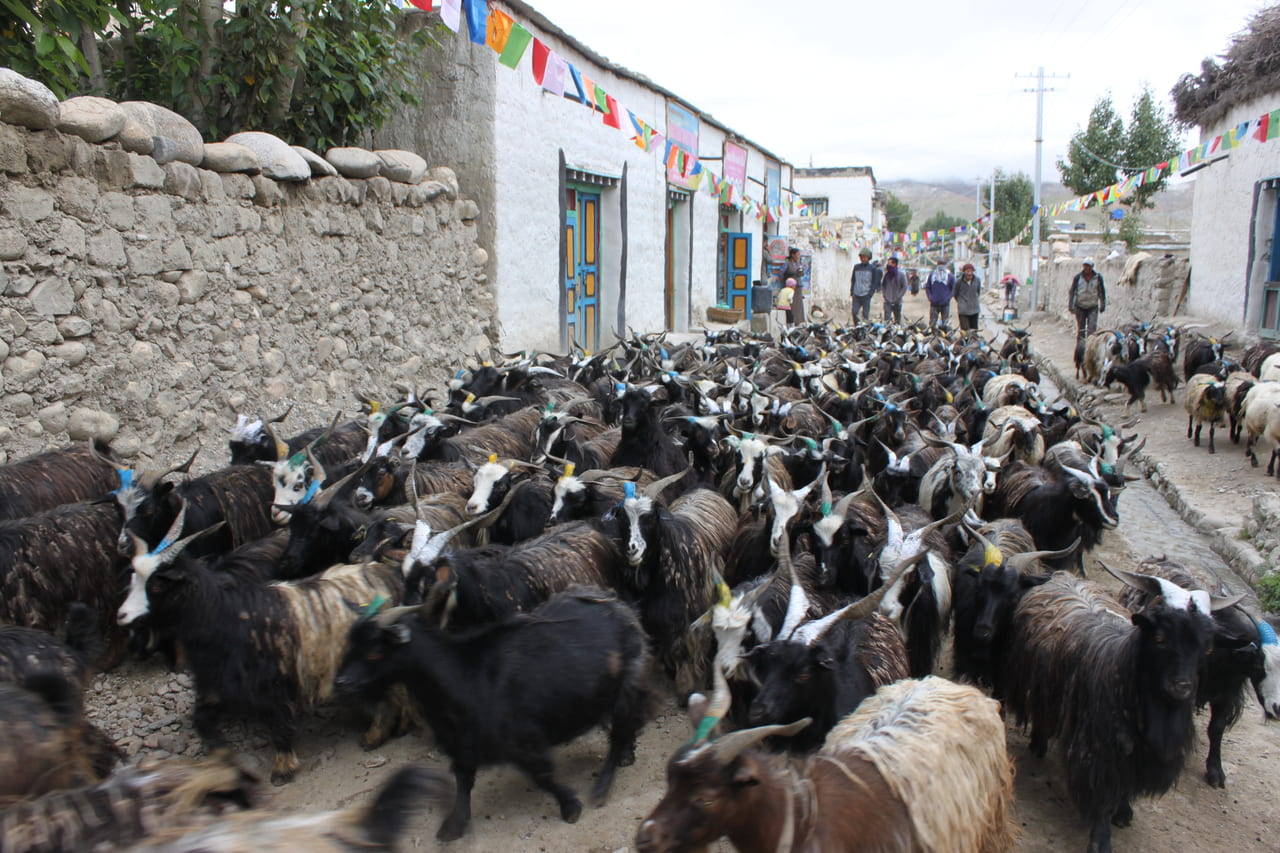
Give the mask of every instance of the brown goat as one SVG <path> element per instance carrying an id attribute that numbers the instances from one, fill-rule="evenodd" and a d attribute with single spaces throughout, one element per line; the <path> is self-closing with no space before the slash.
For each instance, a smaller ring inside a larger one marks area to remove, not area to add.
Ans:
<path id="1" fill-rule="evenodd" d="M 809 723 L 808 718 L 787 726 L 766 726 L 732 733 L 711 741 L 696 740 L 677 751 L 668 765 L 668 791 L 639 829 L 636 844 L 641 853 L 697 851 L 723 835 L 742 853 L 788 850 L 803 853 L 902 850 L 946 850 L 958 853 L 999 853 L 1013 849 L 1016 835 L 1009 813 L 1012 800 L 1012 770 L 1005 748 L 1005 732 L 997 703 L 975 689 L 932 676 L 886 685 L 834 728 L 819 753 L 798 763 L 770 757 L 752 747 L 768 736 L 793 734 Z M 703 699 L 691 704 L 691 717 L 702 723 Z"/>

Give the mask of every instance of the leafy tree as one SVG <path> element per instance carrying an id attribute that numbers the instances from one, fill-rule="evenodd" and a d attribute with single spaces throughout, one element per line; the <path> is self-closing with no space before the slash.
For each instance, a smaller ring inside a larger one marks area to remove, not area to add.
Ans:
<path id="1" fill-rule="evenodd" d="M 1023 171 L 1008 175 L 998 168 L 995 172 L 995 207 L 994 240 L 998 243 L 1010 241 L 1019 233 L 1029 220 L 1034 202 L 1034 187 L 1030 178 Z M 991 185 L 989 181 L 982 189 L 982 199 L 989 199 Z"/>
<path id="2" fill-rule="evenodd" d="M 1135 168 L 1123 170 L 1125 175 L 1132 175 L 1150 166 L 1170 159 L 1179 153 L 1179 140 L 1172 121 L 1161 106 L 1156 103 L 1149 86 L 1144 84 L 1143 90 L 1135 100 L 1131 118 L 1124 137 L 1122 164 Z M 1154 206 L 1151 197 L 1165 188 L 1168 176 L 1162 176 L 1159 180 L 1138 186 L 1120 202 L 1129 207 L 1133 214 Z"/>
<path id="3" fill-rule="evenodd" d="M 1086 128 L 1078 131 L 1070 140 L 1066 160 L 1058 159 L 1057 164 L 1063 184 L 1079 196 L 1091 193 L 1117 182 L 1117 164 L 1123 162 L 1125 138 L 1123 122 L 1113 107 L 1110 95 L 1097 99 L 1091 111 Z"/>
<path id="4" fill-rule="evenodd" d="M 911 208 L 907 203 L 899 199 L 892 192 L 888 192 L 885 204 L 886 229 L 895 232 L 905 232 L 909 228 L 912 217 Z"/>
<path id="5" fill-rule="evenodd" d="M 208 139 L 219 139 L 242 130 L 261 130 L 318 150 L 355 142 L 406 105 L 416 105 L 409 60 L 433 39 L 420 13 L 407 13 L 383 0 L 39 0 L 0 0 L 0 62 L 50 85 L 60 97 L 97 91 L 119 100 L 144 99 L 163 105 L 189 118 Z"/>
<path id="6" fill-rule="evenodd" d="M 98 56 L 97 34 L 105 31 L 112 19 L 117 20 L 121 17 L 110 0 L 38 0 L 34 3 L 24 0 L 0 0 L 0 64 L 47 85 L 60 98 L 91 91 L 101 91 L 103 87 L 101 66 Z"/>
<path id="7" fill-rule="evenodd" d="M 919 231 L 937 231 L 944 230 L 969 224 L 965 219 L 947 214 L 940 210 L 919 226 Z"/>

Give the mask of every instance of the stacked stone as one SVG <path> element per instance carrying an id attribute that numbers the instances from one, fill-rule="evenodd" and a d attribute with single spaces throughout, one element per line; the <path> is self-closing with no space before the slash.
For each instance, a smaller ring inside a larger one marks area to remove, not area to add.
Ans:
<path id="1" fill-rule="evenodd" d="M 496 334 L 494 297 L 484 272 L 489 256 L 476 245 L 477 204 L 459 197 L 457 179 L 448 167 L 431 168 L 413 152 L 337 148 L 322 157 L 265 133 L 247 132 L 207 145 L 187 120 L 157 105 L 84 97 L 60 102 L 42 85 L 0 67 L 0 462 L 87 437 L 108 440 L 125 457 L 173 459 L 201 444 L 203 468 L 224 464 L 228 405 L 251 410 L 296 400 L 298 428 L 326 422 L 335 410 L 354 407 L 354 391 L 390 395 L 443 380 L 437 365 L 455 364 L 458 352 L 486 350 Z"/>

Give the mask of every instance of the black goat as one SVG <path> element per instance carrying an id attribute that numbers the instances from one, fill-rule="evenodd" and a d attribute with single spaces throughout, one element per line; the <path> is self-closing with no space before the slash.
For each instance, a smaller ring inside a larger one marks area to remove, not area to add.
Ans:
<path id="1" fill-rule="evenodd" d="M 0 466 L 0 522 L 36 514 L 65 504 L 96 499 L 106 494 L 118 485 L 117 462 L 108 446 L 100 443 L 48 451 Z"/>
<path id="2" fill-rule="evenodd" d="M 479 767 L 513 762 L 537 785 L 557 798 L 563 820 L 576 822 L 583 808 L 575 793 L 555 780 L 549 748 L 575 739 L 600 723 L 608 723 L 610 748 L 593 790 L 593 799 L 603 801 L 611 786 L 616 768 L 634 761 L 634 741 L 644 721 L 648 659 L 644 634 L 634 613 L 625 604 L 601 590 L 581 588 L 556 595 L 531 613 L 455 636 L 423 624 L 406 608 L 395 608 L 356 623 L 350 631 L 346 654 L 338 676 L 338 688 L 380 697 L 395 682 L 404 682 L 419 699 L 438 746 L 449 756 L 457 785 L 455 806 L 436 834 L 442 842 L 462 837 L 471 818 L 470 795 Z"/>
<path id="3" fill-rule="evenodd" d="M 1132 801 L 1136 796 L 1161 794 L 1175 783 L 1193 741 L 1194 707 L 1200 661 L 1211 646 L 1213 629 L 1206 600 L 1203 608 L 1184 592 L 1181 599 L 1166 597 L 1131 615 L 1094 583 L 1059 572 L 1046 583 L 1027 592 L 1015 613 L 1007 663 L 1007 706 L 1022 724 L 1031 723 L 1031 752 L 1043 756 L 1050 737 L 1061 737 L 1065 753 L 1068 791 L 1090 826 L 1090 853 L 1111 853 L 1111 823 L 1126 827 L 1132 819 Z"/>
<path id="4" fill-rule="evenodd" d="M 609 462 L 609 467 L 636 466 L 647 468 L 660 477 L 666 477 L 681 471 L 685 468 L 685 456 L 672 437 L 664 430 L 662 411 L 658 401 L 646 388 L 630 387 L 619 398 L 622 433 L 617 448 Z"/>
<path id="5" fill-rule="evenodd" d="M 1209 707 L 1211 712 L 1208 727 L 1209 750 L 1206 759 L 1205 779 L 1211 787 L 1225 787 L 1225 774 L 1222 767 L 1221 752 L 1223 735 L 1239 718 L 1246 702 L 1245 692 L 1251 685 L 1262 703 L 1266 717 L 1275 717 L 1275 711 L 1266 707 L 1265 696 L 1280 689 L 1280 655 L 1266 656 L 1264 649 L 1267 631 L 1238 605 L 1213 610 L 1213 639 L 1210 653 L 1202 657 L 1196 695 L 1196 708 Z M 1204 585 L 1179 564 L 1160 558 L 1147 558 L 1137 566 L 1143 575 L 1156 577 L 1172 583 L 1185 590 L 1204 590 Z M 1127 585 L 1119 601 L 1131 610 L 1139 610 L 1159 597 L 1148 590 Z"/>
<path id="6" fill-rule="evenodd" d="M 1110 485 L 1093 469 L 1085 471 L 1069 466 L 1040 466 L 1017 462 L 1002 475 L 996 489 L 983 507 L 987 518 L 1015 518 L 1022 522 L 1038 549 L 1066 552 L 1077 538 L 1081 541 L 1074 557 L 1062 556 L 1044 561 L 1052 569 L 1074 568 L 1083 573 L 1083 554 L 1100 543 L 1104 531 L 1118 526 L 1118 514 Z"/>
<path id="7" fill-rule="evenodd" d="M 101 663 L 105 668 L 118 660 L 124 649 L 125 633 L 115 628 L 111 615 L 121 603 L 124 563 L 115 546 L 121 517 L 118 507 L 109 502 L 69 504 L 28 517 L 0 523 L 0 623 L 32 627 L 51 632 L 57 631 L 68 617 L 72 602 L 81 602 L 89 608 L 98 627 L 103 630 L 106 647 Z"/>
<path id="8" fill-rule="evenodd" d="M 1184 379 L 1189 381 L 1201 366 L 1213 362 L 1222 360 L 1225 348 L 1225 340 L 1231 333 L 1229 332 L 1220 339 L 1200 337 L 1188 343 L 1184 350 L 1183 357 Z"/>

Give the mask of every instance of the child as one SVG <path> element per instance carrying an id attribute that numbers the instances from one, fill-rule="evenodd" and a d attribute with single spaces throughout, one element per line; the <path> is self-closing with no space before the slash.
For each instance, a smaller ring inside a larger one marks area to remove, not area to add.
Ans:
<path id="1" fill-rule="evenodd" d="M 795 294 L 796 282 L 795 278 L 786 278 L 784 287 L 779 292 L 775 304 L 775 309 L 781 311 L 785 312 L 785 322 L 789 325 L 793 323 L 792 314 L 792 302 Z"/>

